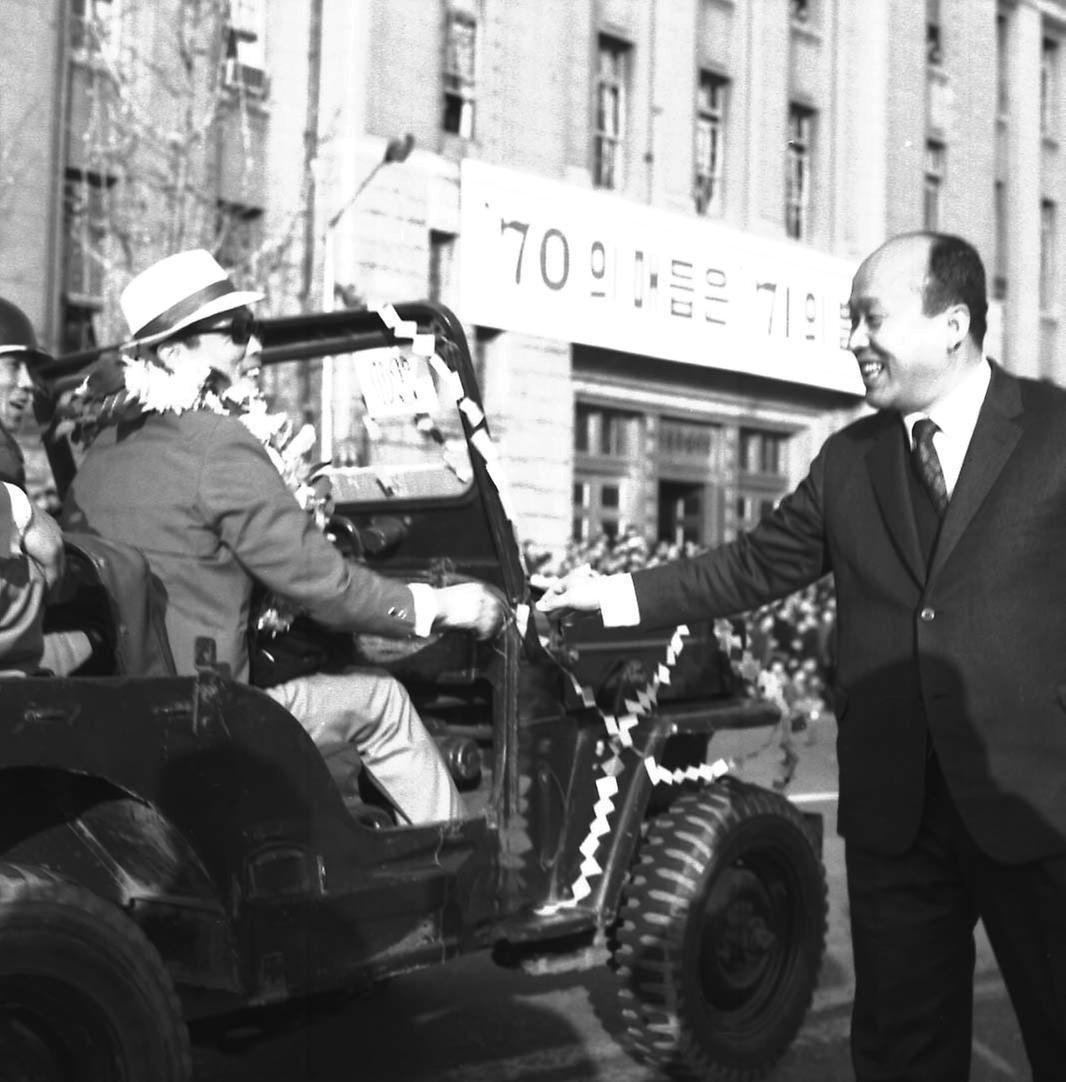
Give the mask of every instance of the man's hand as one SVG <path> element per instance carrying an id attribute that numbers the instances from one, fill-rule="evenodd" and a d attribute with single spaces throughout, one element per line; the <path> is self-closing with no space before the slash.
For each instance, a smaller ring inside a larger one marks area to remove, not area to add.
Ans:
<path id="1" fill-rule="evenodd" d="M 64 549 L 62 533 L 59 526 L 50 515 L 33 506 L 33 514 L 23 536 L 22 547 L 27 556 L 41 568 L 48 588 L 52 588 L 62 575 L 64 560 Z"/>
<path id="2" fill-rule="evenodd" d="M 507 615 L 507 609 L 503 600 L 498 594 L 483 583 L 471 582 L 440 588 L 434 592 L 439 614 L 434 624 L 435 630 L 444 628 L 472 630 L 480 640 L 494 637 L 501 630 Z"/>
<path id="3" fill-rule="evenodd" d="M 599 576 L 585 565 L 575 569 L 549 588 L 537 602 L 536 607 L 541 611 L 563 615 L 574 612 L 587 612 L 592 613 L 600 611 L 600 587 Z"/>

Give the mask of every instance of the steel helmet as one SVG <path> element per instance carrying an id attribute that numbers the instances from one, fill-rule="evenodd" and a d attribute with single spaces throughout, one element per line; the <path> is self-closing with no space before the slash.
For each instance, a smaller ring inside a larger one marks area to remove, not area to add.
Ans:
<path id="1" fill-rule="evenodd" d="M 38 347 L 32 324 L 23 311 L 13 303 L 0 297 L 0 356 L 11 354 L 21 354 L 20 359 L 29 360 L 50 360 L 49 355 Z"/>

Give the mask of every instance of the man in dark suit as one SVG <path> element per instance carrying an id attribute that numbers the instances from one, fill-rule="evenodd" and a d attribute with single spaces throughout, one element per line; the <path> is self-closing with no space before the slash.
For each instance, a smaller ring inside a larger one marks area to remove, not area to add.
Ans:
<path id="1" fill-rule="evenodd" d="M 212 643 L 216 662 L 239 680 L 249 679 L 249 611 L 255 582 L 300 606 L 316 621 L 331 629 L 403 637 L 445 628 L 469 629 L 485 639 L 501 628 L 505 610 L 495 594 L 479 582 L 439 588 L 393 580 L 343 558 L 298 503 L 260 440 L 237 417 L 210 411 L 205 388 L 215 379 L 234 380 L 255 364 L 259 346 L 249 308 L 262 294 L 238 290 L 208 251 L 196 250 L 167 257 L 136 276 L 121 295 L 122 308 L 148 366 L 138 369 L 139 385 L 127 369 L 126 391 L 138 394 L 139 414 L 106 428 L 90 447 L 66 497 L 63 526 L 130 543 L 143 552 L 166 594 L 166 627 L 178 673 L 197 671 L 197 641 Z M 401 685 L 385 672 L 354 670 L 339 674 L 313 673 L 265 689 L 302 723 L 319 746 L 351 742 L 402 814 L 414 824 L 461 817 L 463 805 L 442 758 Z"/>
<path id="2" fill-rule="evenodd" d="M 983 919 L 1016 1010 L 1036 1081 L 1066 1078 L 1066 589 L 1066 392 L 1048 384 L 1013 377 L 983 356 L 987 307 L 984 269 L 974 248 L 957 237 L 922 233 L 895 237 L 864 260 L 852 283 L 850 343 L 874 412 L 828 438 L 799 487 L 750 533 L 698 557 L 626 576 L 569 576 L 540 602 L 545 611 L 601 611 L 606 623 L 658 625 L 750 609 L 834 572 L 838 605 L 837 709 L 840 780 L 839 829 L 845 840 L 856 981 L 852 1026 L 852 1059 L 860 1082 L 963 1082 L 969 1077 L 975 922 Z"/>

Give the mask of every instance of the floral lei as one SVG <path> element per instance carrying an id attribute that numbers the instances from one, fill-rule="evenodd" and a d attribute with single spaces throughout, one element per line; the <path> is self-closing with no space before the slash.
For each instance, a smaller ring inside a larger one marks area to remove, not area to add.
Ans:
<path id="1" fill-rule="evenodd" d="M 269 411 L 267 400 L 255 379 L 243 378 L 231 384 L 220 384 L 213 370 L 206 363 L 186 358 L 175 369 L 142 357 L 107 358 L 95 364 L 58 415 L 55 435 L 68 435 L 72 441 L 86 448 L 103 428 L 147 414 L 196 410 L 237 417 L 260 443 L 302 509 L 310 514 L 319 528 L 324 530 L 330 517 L 331 502 L 327 485 L 321 484 L 325 462 L 312 463 L 310 457 L 317 440 L 314 426 L 306 422 L 298 430 L 286 414 Z M 257 613 L 257 629 L 275 635 L 287 630 L 301 610 L 286 598 L 270 595 Z"/>

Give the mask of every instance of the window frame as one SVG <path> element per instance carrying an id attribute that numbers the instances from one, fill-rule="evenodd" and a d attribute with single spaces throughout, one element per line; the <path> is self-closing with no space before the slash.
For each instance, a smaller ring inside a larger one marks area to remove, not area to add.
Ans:
<path id="1" fill-rule="evenodd" d="M 625 152 L 628 125 L 629 87 L 632 70 L 632 44 L 609 33 L 599 33 L 597 40 L 597 64 L 595 80 L 593 114 L 593 146 L 592 179 L 595 187 L 610 190 L 623 190 L 626 181 Z M 612 61 L 608 69 L 604 61 L 608 56 Z M 612 117 L 610 126 L 605 120 L 608 116 Z"/>
<path id="2" fill-rule="evenodd" d="M 95 59 L 113 62 L 118 60 L 122 46 L 125 0 L 72 0 L 71 9 L 69 35 L 71 54 L 76 58 L 88 61 Z"/>
<path id="3" fill-rule="evenodd" d="M 441 73 L 441 131 L 462 139 L 473 140 L 476 134 L 477 73 L 479 28 L 476 16 L 470 11 L 449 5 L 445 11 Z M 469 35 L 468 43 L 463 43 L 456 32 L 461 26 Z M 464 65 L 462 60 L 469 51 L 469 65 Z M 455 116 L 454 127 L 451 120 Z"/>
<path id="4" fill-rule="evenodd" d="M 102 250 L 110 234 L 107 194 L 116 182 L 116 178 L 90 171 L 69 167 L 64 172 L 63 221 L 64 253 L 63 298 L 69 303 L 87 308 L 103 307 L 106 269 L 102 261 Z M 75 285 L 90 285 L 98 279 L 99 289 L 71 288 Z M 82 271 L 75 276 L 75 267 L 80 267 Z M 84 205 L 75 206 L 77 200 Z"/>
<path id="5" fill-rule="evenodd" d="M 942 196 L 946 175 L 946 164 L 947 148 L 945 143 L 938 139 L 928 138 L 925 143 L 923 166 L 923 229 L 936 232 L 940 226 Z"/>
<path id="6" fill-rule="evenodd" d="M 943 24 L 941 19 L 940 0 L 926 0 L 926 60 L 928 65 L 934 68 L 939 69 L 943 67 L 944 59 L 944 47 Z"/>
<path id="7" fill-rule="evenodd" d="M 1042 198 L 1040 205 L 1040 258 L 1039 299 L 1041 312 L 1051 312 L 1057 307 L 1055 290 L 1058 264 L 1057 212 L 1058 206 L 1055 200 Z"/>
<path id="8" fill-rule="evenodd" d="M 727 120 L 730 86 L 730 79 L 716 72 L 701 68 L 698 75 L 696 102 L 696 124 L 694 136 L 694 201 L 697 214 L 718 215 L 722 213 L 724 202 L 724 162 L 726 150 L 725 131 Z M 705 144 L 706 156 L 701 152 Z"/>
<path id="9" fill-rule="evenodd" d="M 1039 112 L 1041 136 L 1046 139 L 1054 139 L 1058 133 L 1058 101 L 1061 73 L 1061 45 L 1059 39 L 1046 32 L 1041 37 Z"/>
<path id="10" fill-rule="evenodd" d="M 808 242 L 811 238 L 811 197 L 817 117 L 817 110 L 810 106 L 797 102 L 789 102 L 788 139 L 786 151 L 785 220 L 786 235 L 795 240 Z"/>
<path id="11" fill-rule="evenodd" d="M 215 253 L 219 263 L 228 270 L 238 270 L 248 267 L 252 257 L 262 246 L 265 240 L 265 215 L 263 207 L 219 198 L 216 202 L 216 224 Z"/>
<path id="12" fill-rule="evenodd" d="M 267 74 L 266 42 L 267 16 L 265 0 L 230 0 L 225 30 L 226 42 L 222 79 L 224 87 L 258 97 L 266 97 L 269 92 L 269 78 Z"/>
<path id="13" fill-rule="evenodd" d="M 991 294 L 993 299 L 1002 300 L 1006 298 L 1008 285 L 1007 270 L 1008 222 L 1008 211 L 1005 181 L 997 179 L 994 183 L 993 199 L 994 231 L 993 273 Z"/>

